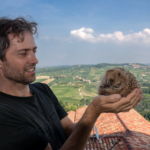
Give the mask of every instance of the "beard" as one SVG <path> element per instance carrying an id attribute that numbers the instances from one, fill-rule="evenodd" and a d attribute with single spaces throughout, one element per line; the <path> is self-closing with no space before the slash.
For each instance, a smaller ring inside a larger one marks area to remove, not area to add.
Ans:
<path id="1" fill-rule="evenodd" d="M 30 67 L 35 67 L 35 64 L 33 64 L 29 66 L 29 65 L 24 67 L 23 69 L 22 67 L 22 70 L 18 68 L 15 66 L 10 65 L 6 60 L 4 67 L 3 68 L 3 73 L 4 77 L 12 81 L 13 82 L 18 83 L 22 83 L 20 84 L 26 85 L 32 83 L 34 80 L 35 82 L 36 77 L 35 73 L 27 75 L 25 75 L 26 72 L 25 71 Z"/>

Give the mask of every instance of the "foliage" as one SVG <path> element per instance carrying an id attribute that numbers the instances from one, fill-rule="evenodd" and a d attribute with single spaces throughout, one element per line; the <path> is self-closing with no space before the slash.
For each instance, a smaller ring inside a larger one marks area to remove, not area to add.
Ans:
<path id="1" fill-rule="evenodd" d="M 74 111 L 79 108 L 83 106 L 80 105 L 79 107 L 77 104 L 73 104 L 65 103 L 61 100 L 59 100 L 59 102 L 66 112 L 70 111 Z"/>
<path id="2" fill-rule="evenodd" d="M 113 64 L 105 63 L 101 63 L 99 64 L 98 64 L 94 67 L 99 68 L 103 68 L 109 66 L 113 66 L 117 67 L 127 65 L 129 64 Z"/>
<path id="3" fill-rule="evenodd" d="M 149 121 L 150 121 L 150 110 L 146 111 L 141 112 L 141 115 L 146 119 Z"/>
<path id="4" fill-rule="evenodd" d="M 149 116 L 150 118 L 149 114 L 150 116 L 150 95 L 148 94 L 143 94 L 143 98 L 136 108 L 134 109 L 136 110 L 143 116 L 150 121 Z"/>

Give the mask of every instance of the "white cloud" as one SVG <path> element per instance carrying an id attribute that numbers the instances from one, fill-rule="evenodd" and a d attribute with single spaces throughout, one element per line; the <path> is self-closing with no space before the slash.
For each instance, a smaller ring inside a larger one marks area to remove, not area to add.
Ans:
<path id="1" fill-rule="evenodd" d="M 89 28 L 82 28 L 77 30 L 73 30 L 69 33 L 75 37 L 79 38 L 83 40 L 85 40 L 91 42 L 96 42 L 96 40 L 94 36 L 91 34 L 94 32 L 93 29 Z"/>
<path id="2" fill-rule="evenodd" d="M 101 34 L 97 37 L 97 41 L 99 41 L 106 42 L 110 40 L 116 42 L 114 41 L 121 42 L 124 40 L 124 36 L 122 32 L 121 31 L 117 31 L 112 34 Z"/>
<path id="3" fill-rule="evenodd" d="M 70 33 L 72 36 L 86 41 L 93 42 L 107 42 L 124 43 L 150 43 L 150 29 L 146 28 L 139 32 L 135 33 L 128 34 L 124 35 L 121 31 L 117 31 L 113 33 L 103 34 L 101 34 L 96 37 L 95 37 L 91 34 L 94 33 L 93 29 L 89 28 L 83 28 L 76 30 L 72 30 Z"/>

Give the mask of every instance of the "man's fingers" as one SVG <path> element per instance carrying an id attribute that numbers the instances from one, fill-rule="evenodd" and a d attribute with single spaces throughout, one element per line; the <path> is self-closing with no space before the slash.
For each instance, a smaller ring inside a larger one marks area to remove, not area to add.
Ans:
<path id="1" fill-rule="evenodd" d="M 135 108 L 134 107 L 137 105 L 137 101 L 142 97 L 139 97 L 133 100 L 135 101 L 131 103 L 129 103 L 118 108 L 117 112 L 122 111 L 124 111 L 125 109 L 125 111 L 129 109 Z"/>
<path id="2" fill-rule="evenodd" d="M 129 105 L 125 107 L 120 108 L 122 112 L 128 112 L 129 111 L 137 105 L 138 104 L 134 102 L 132 105 Z M 137 99 L 140 100 L 138 99 L 142 99 L 142 95 L 140 95 Z M 120 112 L 120 110 L 117 111 Z M 135 101 L 136 101 L 136 100 L 135 99 Z"/>
<path id="3" fill-rule="evenodd" d="M 105 103 L 114 103 L 120 100 L 121 99 L 121 95 L 119 94 L 115 94 L 111 95 L 104 97 L 106 98 Z"/>
<path id="4" fill-rule="evenodd" d="M 138 89 L 136 93 L 135 97 L 132 98 L 129 102 L 129 103 L 125 105 L 120 107 L 120 108 L 123 112 L 127 112 L 131 110 L 129 109 L 131 109 L 138 105 L 138 104 L 141 100 L 143 98 L 142 93 L 143 95 L 143 91 L 140 89 Z M 118 109 L 118 111 L 119 111 L 119 110 Z"/>
<path id="5" fill-rule="evenodd" d="M 137 95 L 136 93 L 136 98 L 132 100 L 131 99 L 131 103 L 133 103 L 133 107 L 134 107 L 140 102 L 143 97 L 142 94 L 143 94 L 142 90 L 138 90 Z"/>
<path id="6" fill-rule="evenodd" d="M 122 97 L 121 99 L 121 95 L 117 94 L 109 95 L 110 96 L 105 96 L 101 95 L 94 98 L 92 102 L 93 104 L 93 105 L 98 113 L 103 112 L 112 112 L 119 113 L 117 112 L 129 111 L 132 107 L 133 109 L 142 98 L 141 93 L 142 95 L 142 91 L 139 89 L 135 89 L 126 97 Z"/>
<path id="7" fill-rule="evenodd" d="M 96 99 L 103 105 L 111 103 L 114 103 L 120 100 L 121 98 L 122 97 L 118 94 L 115 94 L 107 96 L 101 95 L 94 98 Z"/>
<path id="8" fill-rule="evenodd" d="M 138 102 L 134 107 L 136 107 L 138 104 L 143 98 L 142 94 L 141 97 L 139 101 Z"/>
<path id="9" fill-rule="evenodd" d="M 138 91 L 138 89 L 135 89 L 129 94 L 128 95 L 126 98 L 130 100 L 134 98 L 136 95 Z"/>
<path id="10" fill-rule="evenodd" d="M 121 107 L 122 106 L 129 105 L 130 102 L 131 104 L 131 100 L 136 97 L 136 95 L 138 91 L 138 89 L 134 89 L 127 97 L 123 97 L 120 101 L 117 102 L 117 104 L 115 104 L 117 108 Z"/>
<path id="11" fill-rule="evenodd" d="M 130 100 L 130 104 L 134 106 L 136 104 L 137 104 L 140 99 L 141 92 L 139 91 L 141 90 L 137 90 L 136 93 L 135 97 Z"/>
<path id="12" fill-rule="evenodd" d="M 122 111 L 124 111 L 124 109 L 127 110 L 135 107 L 142 98 L 142 96 L 140 91 L 139 89 L 136 93 L 136 94 L 132 99 L 128 99 L 127 103 L 125 103 L 125 104 L 120 106 L 119 108 L 118 106 L 117 112 Z"/>
<path id="13" fill-rule="evenodd" d="M 133 106 L 136 107 L 137 106 L 139 102 L 143 99 L 143 96 L 141 94 L 139 101 Z"/>

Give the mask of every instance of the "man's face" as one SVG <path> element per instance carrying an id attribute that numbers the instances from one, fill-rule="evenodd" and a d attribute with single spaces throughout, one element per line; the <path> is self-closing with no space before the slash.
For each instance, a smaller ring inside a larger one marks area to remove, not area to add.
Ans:
<path id="1" fill-rule="evenodd" d="M 25 37 L 23 42 L 21 42 L 19 37 L 17 37 L 13 38 L 13 35 L 9 35 L 10 45 L 10 46 L 7 51 L 5 56 L 6 58 L 7 59 L 3 61 L 1 67 L 2 65 L 1 73 L 4 78 L 9 81 L 17 83 L 21 83 L 25 85 L 30 83 L 34 81 L 36 77 L 35 74 L 35 67 L 38 62 L 38 61 L 35 54 L 37 48 L 33 37 L 31 33 L 27 32 L 25 32 Z"/>

